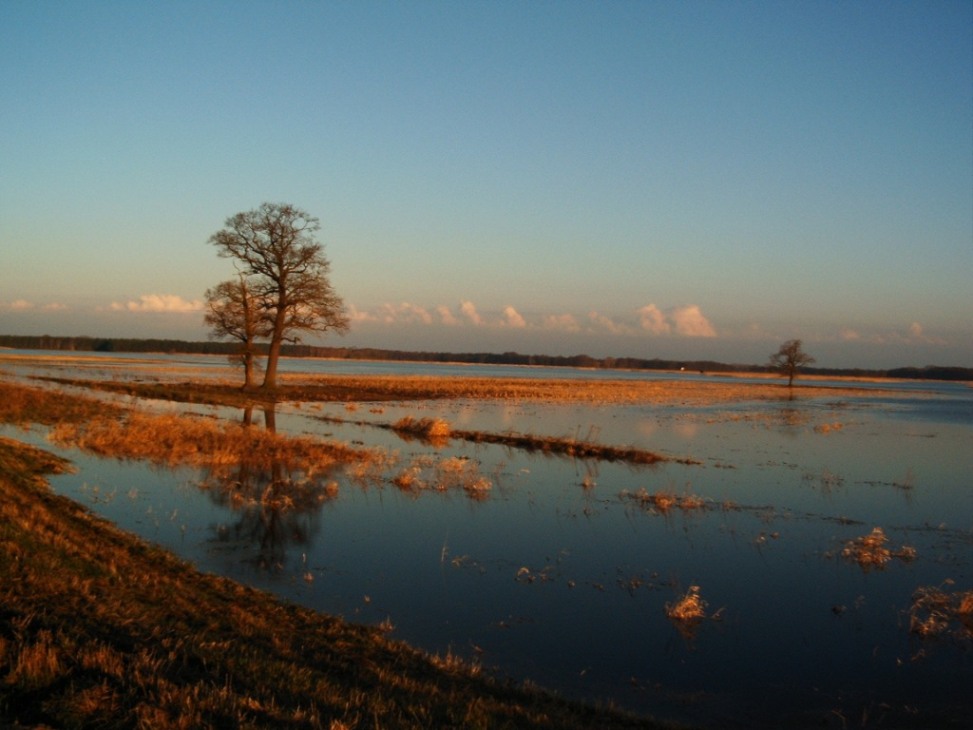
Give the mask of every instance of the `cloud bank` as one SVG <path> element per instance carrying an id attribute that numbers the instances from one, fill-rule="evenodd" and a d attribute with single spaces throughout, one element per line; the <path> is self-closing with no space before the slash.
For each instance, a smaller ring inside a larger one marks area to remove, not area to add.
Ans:
<path id="1" fill-rule="evenodd" d="M 0 301 L 0 311 L 23 312 L 33 311 L 52 312 L 66 311 L 70 307 L 58 302 L 51 302 L 41 305 L 22 298 L 13 301 L 5 302 Z"/>
<path id="2" fill-rule="evenodd" d="M 584 319 L 572 313 L 526 315 L 509 303 L 498 312 L 481 312 L 475 303 L 469 300 L 462 300 L 455 309 L 445 305 L 438 305 L 430 309 L 414 303 L 382 304 L 367 310 L 349 307 L 352 322 L 391 325 L 443 325 L 451 327 L 466 327 L 526 330 L 576 334 L 609 334 L 621 336 L 662 336 L 688 338 L 708 338 L 717 336 L 717 331 L 698 305 L 693 304 L 662 309 L 651 303 L 635 310 L 630 315 L 614 316 L 591 310 Z"/>
<path id="3" fill-rule="evenodd" d="M 141 296 L 137 301 L 129 301 L 125 303 L 112 302 L 109 308 L 113 311 L 126 311 L 136 313 L 189 313 L 198 312 L 203 309 L 203 302 L 199 300 L 188 301 L 177 295 L 146 294 Z"/>

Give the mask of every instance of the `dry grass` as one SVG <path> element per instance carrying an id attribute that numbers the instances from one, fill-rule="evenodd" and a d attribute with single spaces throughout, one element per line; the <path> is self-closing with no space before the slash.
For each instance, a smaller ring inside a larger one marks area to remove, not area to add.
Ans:
<path id="1" fill-rule="evenodd" d="M 700 620 L 706 617 L 706 611 L 707 603 L 700 597 L 700 586 L 692 585 L 685 594 L 680 597 L 672 604 L 667 603 L 665 607 L 666 614 L 672 621 L 687 622 L 692 622 Z"/>
<path id="2" fill-rule="evenodd" d="M 431 418 L 414 419 L 410 416 L 405 416 L 391 426 L 392 430 L 404 437 L 415 437 L 427 443 L 438 446 L 446 445 L 451 437 L 451 428 L 449 423 L 443 419 Z"/>
<path id="3" fill-rule="evenodd" d="M 668 380 L 619 380 L 468 377 L 400 376 L 316 376 L 284 374 L 285 389 L 318 388 L 325 392 L 329 389 L 346 394 L 358 392 L 364 395 L 357 400 L 470 399 L 479 400 L 574 402 L 597 404 L 662 403 L 708 404 L 746 400 L 780 400 L 789 398 L 787 386 L 776 383 L 732 383 Z M 856 387 L 840 388 L 824 387 L 802 384 L 798 390 L 809 395 L 831 394 L 860 391 Z"/>
<path id="4" fill-rule="evenodd" d="M 338 484 L 331 477 L 336 468 L 350 465 L 361 471 L 368 463 L 387 464 L 384 455 L 376 450 L 354 449 L 342 444 L 310 437 L 286 436 L 251 426 L 194 416 L 154 415 L 134 410 L 119 418 L 95 418 L 84 424 L 62 423 L 51 429 L 50 438 L 56 443 L 80 448 L 102 456 L 143 460 L 170 467 L 185 465 L 204 468 L 209 474 L 200 486 L 216 493 L 235 508 L 258 505 L 273 510 L 306 510 L 338 497 Z"/>
<path id="5" fill-rule="evenodd" d="M 462 490 L 471 500 L 480 501 L 488 499 L 492 486 L 491 480 L 480 473 L 477 463 L 469 459 L 454 457 L 439 459 L 429 456 L 419 456 L 392 478 L 392 483 L 402 491 L 417 495 L 425 491 L 446 492 L 453 490 Z"/>
<path id="6" fill-rule="evenodd" d="M 920 587 L 913 595 L 913 603 L 910 609 L 910 631 L 924 638 L 947 636 L 964 641 L 973 640 L 973 590 L 962 592 L 948 592 L 939 587 Z"/>
<path id="7" fill-rule="evenodd" d="M 645 488 L 641 488 L 633 493 L 624 491 L 621 495 L 622 499 L 633 501 L 641 508 L 665 514 L 674 509 L 685 511 L 704 510 L 707 506 L 706 501 L 701 497 L 688 493 L 679 495 L 669 490 L 660 490 L 650 494 Z"/>
<path id="8" fill-rule="evenodd" d="M 22 424 L 38 423 L 48 425 L 60 422 L 80 422 L 96 416 L 113 414 L 121 412 L 120 408 L 100 401 L 59 391 L 45 390 L 8 382 L 0 382 L 0 422 Z"/>
<path id="9" fill-rule="evenodd" d="M 875 527 L 870 533 L 848 542 L 841 553 L 844 558 L 856 562 L 864 569 L 876 568 L 881 569 L 894 558 L 906 561 L 912 560 L 917 556 L 914 547 L 904 546 L 894 551 L 885 546 L 888 540 L 882 527 Z"/>
<path id="10" fill-rule="evenodd" d="M 169 466 L 184 465 L 212 467 L 217 466 L 234 466 L 242 463 L 271 465 L 282 464 L 311 473 L 328 469 L 338 463 L 370 460 L 375 455 L 369 451 L 309 437 L 285 436 L 254 427 L 195 416 L 155 415 L 134 410 L 121 417 L 95 417 L 84 423 L 60 423 L 52 429 L 51 440 L 63 445 L 78 447 L 99 455 L 144 460 Z"/>

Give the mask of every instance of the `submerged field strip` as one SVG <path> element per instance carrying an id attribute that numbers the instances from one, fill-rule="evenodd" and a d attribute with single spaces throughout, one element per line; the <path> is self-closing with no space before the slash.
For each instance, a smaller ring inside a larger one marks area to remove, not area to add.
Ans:
<path id="1" fill-rule="evenodd" d="M 98 395 L 97 407 L 60 426 L 26 396 L 7 421 L 46 424 L 41 441 L 80 464 L 80 473 L 51 477 L 53 487 L 184 555 L 199 566 L 328 614 L 337 614 L 432 652 L 481 667 L 490 675 L 532 680 L 572 697 L 702 726 L 770 727 L 841 722 L 880 727 L 918 723 L 960 727 L 970 704 L 953 689 L 958 678 L 973 679 L 973 505 L 971 501 L 973 422 L 968 389 L 897 388 L 895 383 L 801 383 L 792 399 L 786 387 L 765 379 L 703 382 L 526 377 L 285 373 L 274 399 L 242 393 L 225 367 L 110 362 L 3 361 L 0 365 L 26 386 L 62 390 L 65 412 L 73 412 L 69 394 Z M 788 646 L 805 647 L 788 663 L 782 650 Z"/>

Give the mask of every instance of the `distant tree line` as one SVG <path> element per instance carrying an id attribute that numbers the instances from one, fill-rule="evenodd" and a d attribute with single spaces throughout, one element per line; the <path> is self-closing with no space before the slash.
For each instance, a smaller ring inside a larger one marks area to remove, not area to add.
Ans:
<path id="1" fill-rule="evenodd" d="M 729 364 L 711 360 L 695 361 L 617 357 L 597 358 L 582 354 L 570 356 L 530 355 L 515 352 L 493 353 L 468 353 L 424 352 L 351 347 L 326 347 L 303 344 L 285 345 L 281 349 L 282 356 L 293 357 L 359 360 L 506 365 L 525 365 L 630 370 L 684 370 L 688 372 L 719 372 L 766 373 L 772 369 L 766 365 Z M 237 344 L 230 342 L 151 339 L 101 338 L 85 336 L 54 336 L 0 335 L 0 348 L 32 349 L 90 352 L 109 352 L 231 355 L 238 350 Z M 819 368 L 806 367 L 801 370 L 806 374 L 956 381 L 973 381 L 973 368 L 927 366 L 923 367 L 905 367 L 886 370 Z M 266 355 L 266 344 L 258 344 L 257 352 Z"/>

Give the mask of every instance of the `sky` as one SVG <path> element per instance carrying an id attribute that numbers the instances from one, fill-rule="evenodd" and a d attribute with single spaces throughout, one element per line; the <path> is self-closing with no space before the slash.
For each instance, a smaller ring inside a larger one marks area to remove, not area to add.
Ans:
<path id="1" fill-rule="evenodd" d="M 349 334 L 305 337 L 312 344 L 455 352 L 507 352 L 764 363 L 785 339 L 799 338 L 820 367 L 875 368 L 933 364 L 973 367 L 973 8 L 969 1 L 624 1 L 180 2 L 1 0 L 0 5 L 0 333 L 207 339 L 202 310 L 205 291 L 235 273 L 208 240 L 230 216 L 268 202 L 288 202 L 317 217 L 333 284 L 352 318 Z"/>

